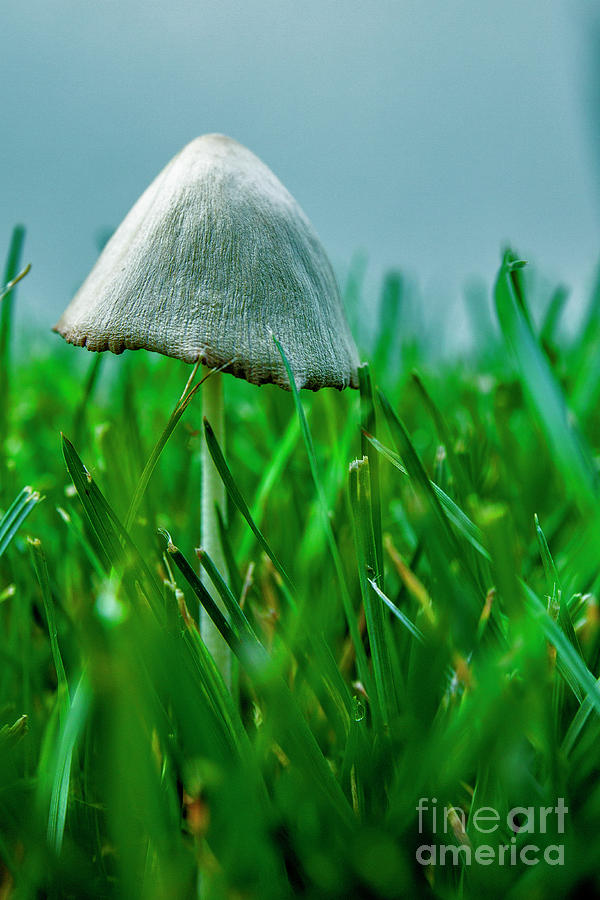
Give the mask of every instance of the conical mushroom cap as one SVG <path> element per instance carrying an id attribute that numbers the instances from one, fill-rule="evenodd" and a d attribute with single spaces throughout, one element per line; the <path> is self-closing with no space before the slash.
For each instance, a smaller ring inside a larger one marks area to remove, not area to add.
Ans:
<path id="1" fill-rule="evenodd" d="M 255 384 L 272 382 L 287 389 L 289 381 L 272 336 L 278 337 L 291 366 L 297 386 L 309 388 L 357 386 L 357 353 L 345 316 L 332 269 L 315 231 L 295 200 L 266 165 L 238 142 L 221 135 L 205 135 L 189 143 L 165 168 L 141 196 L 107 244 L 91 272 L 54 328 L 69 342 L 93 350 L 120 353 L 125 349 L 148 349 L 192 363 L 200 360 L 212 368 L 232 361 L 226 370 Z"/>

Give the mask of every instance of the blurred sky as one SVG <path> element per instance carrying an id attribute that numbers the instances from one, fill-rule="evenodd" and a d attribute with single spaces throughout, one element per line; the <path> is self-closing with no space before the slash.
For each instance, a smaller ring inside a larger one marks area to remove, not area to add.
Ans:
<path id="1" fill-rule="evenodd" d="M 23 221 L 28 230 L 26 257 L 34 266 L 19 296 L 21 319 L 34 313 L 40 327 L 51 326 L 95 260 L 101 233 L 117 225 L 140 193 L 180 147 L 199 134 L 220 130 L 247 145 L 273 169 L 308 213 L 342 278 L 355 251 L 366 252 L 372 284 L 388 265 L 403 268 L 416 277 L 431 296 L 446 304 L 469 275 L 494 279 L 501 244 L 508 239 L 550 276 L 580 287 L 590 277 L 600 252 L 600 182 L 589 121 L 590 25 L 595 3 L 542 0 L 239 0 L 108 0 L 95 4 L 74 0 L 0 0 L 0 96 L 3 127 L 0 142 L 0 248 L 7 248 L 12 224 Z"/>

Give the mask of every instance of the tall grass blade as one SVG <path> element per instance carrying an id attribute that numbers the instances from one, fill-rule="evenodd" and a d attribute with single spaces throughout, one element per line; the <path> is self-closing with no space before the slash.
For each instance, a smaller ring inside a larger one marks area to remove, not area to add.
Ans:
<path id="1" fill-rule="evenodd" d="M 443 542 L 445 551 L 450 558 L 459 554 L 457 544 L 432 483 L 427 475 L 410 439 L 408 432 L 383 393 L 378 391 L 379 399 L 400 452 L 405 464 L 407 472 L 414 484 L 420 488 L 425 496 L 439 526 L 439 532 L 440 538 Z"/>
<path id="2" fill-rule="evenodd" d="M 372 514 L 370 498 L 370 482 L 368 457 L 350 463 L 350 498 L 353 515 L 360 587 L 365 614 L 373 667 L 373 678 L 377 694 L 380 723 L 387 727 L 398 714 L 398 704 L 394 689 L 395 680 L 390 655 L 391 638 L 387 625 L 382 604 L 374 600 L 373 594 L 368 585 L 369 581 L 375 581 L 376 556 L 372 525 Z"/>
<path id="3" fill-rule="evenodd" d="M 98 382 L 104 355 L 101 353 L 97 353 L 90 366 L 79 403 L 75 411 L 73 419 L 73 426 L 74 444 L 80 445 L 83 434 L 87 406 L 91 399 Z"/>
<path id="4" fill-rule="evenodd" d="M 332 529 L 325 494 L 318 473 L 318 467 L 311 434 L 292 371 L 283 349 L 277 338 L 273 336 L 274 342 L 280 354 L 286 370 L 308 458 L 309 464 L 322 517 L 323 527 L 336 572 L 343 607 L 348 627 L 355 649 L 358 669 L 360 677 L 367 683 L 369 679 L 366 655 L 358 630 L 356 618 L 348 588 L 342 562 Z"/>
<path id="5" fill-rule="evenodd" d="M 214 373 L 212 369 L 195 384 L 190 384 L 198 367 L 198 363 L 194 368 L 192 374 L 165 427 L 154 447 L 145 465 L 137 485 L 128 510 L 125 521 L 125 529 L 129 531 L 134 521 L 147 487 L 161 455 L 169 439 L 187 408 L 205 381 Z M 222 367 L 214 372 L 221 372 Z"/>
<path id="6" fill-rule="evenodd" d="M 588 451 L 580 435 L 569 417 L 565 399 L 534 336 L 526 309 L 524 293 L 515 289 L 514 270 L 516 256 L 508 250 L 504 256 L 495 287 L 495 300 L 498 317 L 504 338 L 515 359 L 523 387 L 552 451 L 553 458 L 563 477 L 568 489 L 577 501 L 581 509 L 589 513 L 592 507 L 596 526 L 598 522 L 599 481 Z"/>
<path id="7" fill-rule="evenodd" d="M 61 724 L 63 724 L 68 712 L 70 702 L 68 682 L 58 641 L 58 633 L 54 606 L 46 557 L 41 541 L 36 538 L 30 539 L 29 544 L 31 549 L 34 566 L 40 587 L 47 621 L 52 656 L 56 672 L 58 685 L 58 700 L 61 713 Z"/>
<path id="8" fill-rule="evenodd" d="M 230 498 L 246 521 L 261 547 L 270 559 L 289 590 L 293 593 L 294 589 L 291 581 L 282 565 L 259 528 L 254 521 L 247 504 L 237 486 L 221 450 L 213 430 L 206 418 L 204 418 L 204 427 L 207 445 L 212 458 L 223 482 Z"/>
<path id="9" fill-rule="evenodd" d="M 266 504 L 273 488 L 278 482 L 297 443 L 300 432 L 297 416 L 293 414 L 281 439 L 277 444 L 275 451 L 270 457 L 261 478 L 250 513 L 252 519 L 260 528 L 265 512 Z M 243 560 L 247 557 L 254 536 L 254 532 L 251 528 L 250 532 L 246 532 L 240 542 L 239 558 Z"/>
<path id="10" fill-rule="evenodd" d="M 364 363 L 358 367 L 361 402 L 361 448 L 363 457 L 367 456 L 369 463 L 372 519 L 375 548 L 376 571 L 375 578 L 381 589 L 385 590 L 384 575 L 381 502 L 379 466 L 379 456 L 372 444 L 368 441 L 367 434 L 375 435 L 377 430 L 376 425 L 376 416 L 372 382 L 368 364 Z"/>
<path id="11" fill-rule="evenodd" d="M 13 315 L 14 292 L 15 286 L 27 272 L 18 275 L 21 255 L 25 237 L 25 229 L 19 225 L 14 228 L 11 239 L 2 285 L 2 295 L 0 301 L 0 498 L 8 490 L 7 479 L 5 441 L 8 431 L 10 419 L 11 398 L 10 393 L 10 350 Z"/>
<path id="12" fill-rule="evenodd" d="M 549 589 L 549 595 L 554 599 L 561 588 L 559 578 L 554 561 L 550 552 L 546 538 L 539 522 L 537 514 L 535 514 L 534 521 L 539 548 Z"/>
<path id="13" fill-rule="evenodd" d="M 116 570 L 124 573 L 127 581 L 139 585 L 154 613 L 160 621 L 164 620 L 164 611 L 162 591 L 139 551 L 82 462 L 70 441 L 63 434 L 62 443 L 65 462 L 87 516 L 110 563 Z M 130 594 L 135 599 L 135 588 Z"/>
<path id="14" fill-rule="evenodd" d="M 4 273 L 3 283 L 6 287 L 2 291 L 0 310 L 0 386 L 3 392 L 3 400 L 5 401 L 4 393 L 7 385 L 7 376 L 10 363 L 9 357 L 12 326 L 14 294 L 14 287 L 28 271 L 28 269 L 19 275 L 19 268 L 25 237 L 25 228 L 19 224 L 13 231 Z"/>

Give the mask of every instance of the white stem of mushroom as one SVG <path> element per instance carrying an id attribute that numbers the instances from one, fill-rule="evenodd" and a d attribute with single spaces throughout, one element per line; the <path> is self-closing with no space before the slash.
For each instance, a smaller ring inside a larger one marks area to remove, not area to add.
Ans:
<path id="1" fill-rule="evenodd" d="M 216 509 L 217 504 L 224 517 L 226 508 L 226 492 L 222 481 L 213 462 L 203 432 L 202 445 L 202 469 L 201 546 L 208 554 L 223 577 L 226 578 L 227 572 L 224 556 L 222 550 Z M 222 377 L 220 373 L 214 373 L 202 385 L 202 397 L 203 415 L 210 424 L 221 448 L 225 453 L 225 431 Z M 231 654 L 229 648 L 210 618 L 202 608 L 200 614 L 201 635 L 225 682 L 230 689 L 232 681 Z M 224 610 L 222 602 L 206 573 L 202 570 L 202 581 L 219 607 Z"/>

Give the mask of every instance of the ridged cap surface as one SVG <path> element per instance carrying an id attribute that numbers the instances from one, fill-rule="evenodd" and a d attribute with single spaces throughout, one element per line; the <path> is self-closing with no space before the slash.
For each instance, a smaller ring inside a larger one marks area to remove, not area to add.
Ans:
<path id="1" fill-rule="evenodd" d="M 148 349 L 192 363 L 200 359 L 211 368 L 234 360 L 226 370 L 255 384 L 271 382 L 287 389 L 288 379 L 272 335 L 279 339 L 290 363 L 297 386 L 309 388 L 357 386 L 357 354 L 331 267 L 316 233 L 296 201 L 266 165 L 240 143 L 221 135 L 205 135 L 189 143 L 164 169 L 141 196 L 103 250 L 95 265 L 54 329 L 69 342 L 92 350 L 119 353 L 126 349 Z"/>

